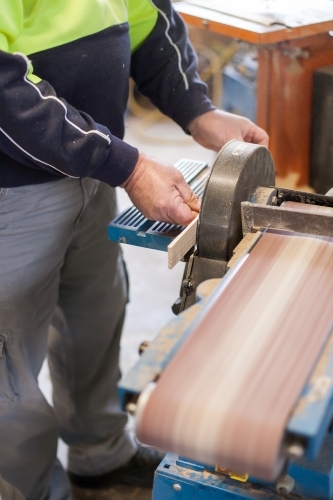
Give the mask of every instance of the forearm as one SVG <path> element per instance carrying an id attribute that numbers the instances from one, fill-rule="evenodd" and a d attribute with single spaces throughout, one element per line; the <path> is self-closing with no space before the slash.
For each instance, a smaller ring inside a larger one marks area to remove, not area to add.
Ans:
<path id="1" fill-rule="evenodd" d="M 58 97 L 52 86 L 45 81 L 32 83 L 27 77 L 29 62 L 25 56 L 19 54 L 13 55 L 0 50 L 0 148 L 4 152 L 29 168 L 41 168 L 60 175 L 77 178 L 92 177 L 108 183 L 113 186 L 121 184 L 131 175 L 138 158 L 138 151 L 112 135 L 107 128 L 97 123 L 87 114 L 80 112 Z"/>

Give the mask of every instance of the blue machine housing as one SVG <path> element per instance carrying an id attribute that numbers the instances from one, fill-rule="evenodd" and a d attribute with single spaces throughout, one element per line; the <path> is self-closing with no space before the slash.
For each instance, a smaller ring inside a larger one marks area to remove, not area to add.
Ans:
<path id="1" fill-rule="evenodd" d="M 291 441 L 298 440 L 305 446 L 305 453 L 302 459 L 291 458 L 286 471 L 296 482 L 291 496 L 279 495 L 273 485 L 264 484 L 252 477 L 246 482 L 241 482 L 219 473 L 214 472 L 215 467 L 197 463 L 187 459 L 168 454 L 156 471 L 153 496 L 153 500 L 168 500 L 172 498 L 182 500 L 207 500 L 207 496 L 221 500 L 227 499 L 252 500 L 302 499 L 333 500 L 333 437 L 328 430 L 333 417 L 333 335 L 331 335 L 312 375 L 305 387 L 286 427 L 286 435 Z M 124 409 L 129 401 L 135 400 L 150 382 L 156 380 L 170 360 L 177 347 L 188 334 L 209 300 L 218 280 L 211 280 L 201 284 L 197 290 L 198 302 L 173 319 L 170 323 L 163 328 L 129 373 L 121 379 L 118 386 L 121 402 Z M 174 484 L 179 484 L 182 490 L 175 489 Z M 228 273 L 222 281 L 229 278 Z"/>
<path id="2" fill-rule="evenodd" d="M 226 475 L 214 472 L 213 468 L 202 464 L 198 464 L 169 453 L 165 457 L 157 469 L 155 475 L 153 494 L 153 500 L 279 500 L 286 499 L 295 500 L 299 499 L 306 500 L 327 500 L 333 498 L 333 491 L 332 487 L 333 475 L 332 461 L 333 441 L 332 436 L 327 436 L 325 443 L 315 463 L 311 463 L 304 460 L 291 463 L 286 471 L 295 481 L 295 487 L 290 495 L 281 495 L 276 490 L 275 485 L 261 484 L 253 478 L 243 482 L 232 479 Z"/>

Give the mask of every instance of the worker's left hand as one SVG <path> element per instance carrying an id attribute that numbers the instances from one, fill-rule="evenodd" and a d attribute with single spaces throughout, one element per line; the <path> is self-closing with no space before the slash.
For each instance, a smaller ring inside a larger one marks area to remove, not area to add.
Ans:
<path id="1" fill-rule="evenodd" d="M 199 116 L 190 122 L 188 129 L 195 141 L 207 148 L 218 152 L 227 142 L 234 139 L 261 145 L 268 147 L 269 139 L 268 134 L 262 129 L 246 118 L 219 110 L 213 110 Z"/>

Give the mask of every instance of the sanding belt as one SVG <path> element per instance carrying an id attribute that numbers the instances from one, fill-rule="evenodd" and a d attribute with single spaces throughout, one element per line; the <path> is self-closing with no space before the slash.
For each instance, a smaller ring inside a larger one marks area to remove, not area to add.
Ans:
<path id="1" fill-rule="evenodd" d="M 275 480 L 280 473 L 286 453 L 283 444 L 284 433 L 289 416 L 332 330 L 333 316 L 333 239 L 313 236 L 267 231 L 248 255 L 226 275 L 231 277 L 223 280 L 212 295 L 207 308 L 197 319 L 192 331 L 160 377 L 157 384 L 151 384 L 139 399 L 137 418 L 137 436 L 141 442 L 173 452 L 202 463 L 217 464 L 235 472 L 248 474 L 266 480 Z M 305 210 L 314 209 L 306 206 Z"/>

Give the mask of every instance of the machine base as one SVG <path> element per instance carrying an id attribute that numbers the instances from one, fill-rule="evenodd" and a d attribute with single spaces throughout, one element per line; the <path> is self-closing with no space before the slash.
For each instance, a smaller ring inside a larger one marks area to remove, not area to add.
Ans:
<path id="1" fill-rule="evenodd" d="M 231 479 L 227 476 L 209 471 L 202 467 L 202 470 L 195 470 L 177 465 L 178 456 L 170 453 L 168 453 L 155 472 L 155 476 L 152 500 L 278 500 L 285 499 L 287 496 L 281 496 L 273 489 L 261 485 L 248 482 L 244 483 Z M 188 464 L 191 466 L 195 467 L 195 464 Z M 311 500 L 309 497 L 305 500 Z"/>
<path id="2" fill-rule="evenodd" d="M 332 451 L 333 441 L 332 436 L 328 436 L 317 460 L 312 463 L 303 460 L 290 464 L 288 472 L 296 481 L 294 490 L 289 495 L 276 492 L 275 485 L 265 485 L 249 481 L 243 482 L 232 479 L 226 475 L 216 473 L 208 469 L 204 465 L 185 461 L 176 455 L 168 453 L 155 472 L 155 476 L 152 500 L 287 500 L 331 500 L 333 496 L 333 456 Z"/>

